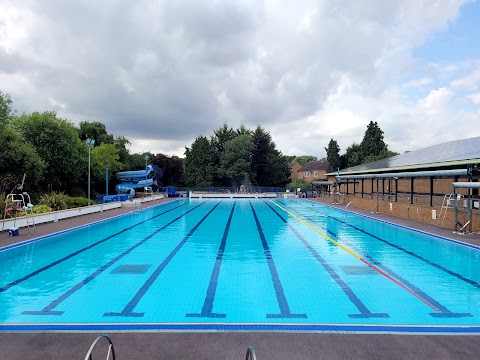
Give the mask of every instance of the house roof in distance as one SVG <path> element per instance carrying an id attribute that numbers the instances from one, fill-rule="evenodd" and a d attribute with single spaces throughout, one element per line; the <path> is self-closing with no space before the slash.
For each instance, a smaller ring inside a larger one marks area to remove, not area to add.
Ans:
<path id="1" fill-rule="evenodd" d="M 298 172 L 303 171 L 322 171 L 320 170 L 328 171 L 328 162 L 326 159 L 322 159 L 318 161 L 311 161 L 307 163 L 302 167 L 298 170 Z"/>
<path id="2" fill-rule="evenodd" d="M 480 161 L 480 137 L 476 137 L 460 140 L 452 141 L 409 152 L 373 162 L 352 167 L 340 170 L 342 174 L 351 173 L 362 173 L 397 170 L 407 169 L 466 164 L 473 160 L 476 162 Z"/>

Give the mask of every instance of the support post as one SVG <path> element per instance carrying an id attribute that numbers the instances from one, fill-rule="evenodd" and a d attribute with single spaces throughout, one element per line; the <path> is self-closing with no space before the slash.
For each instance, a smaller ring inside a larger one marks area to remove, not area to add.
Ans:
<path id="1" fill-rule="evenodd" d="M 413 202 L 414 192 L 414 177 L 411 177 L 410 180 L 410 204 L 411 204 L 415 203 Z"/>
<path id="2" fill-rule="evenodd" d="M 433 196 L 434 192 L 433 191 L 434 182 L 434 178 L 432 175 L 430 178 L 430 202 L 429 200 L 430 207 L 433 207 Z"/>
<path id="3" fill-rule="evenodd" d="M 398 178 L 395 178 L 395 202 L 398 202 Z"/>
<path id="4" fill-rule="evenodd" d="M 454 214 L 454 232 L 457 232 L 457 197 L 457 190 L 454 186 L 453 197 L 454 195 L 454 206 L 453 210 Z"/>

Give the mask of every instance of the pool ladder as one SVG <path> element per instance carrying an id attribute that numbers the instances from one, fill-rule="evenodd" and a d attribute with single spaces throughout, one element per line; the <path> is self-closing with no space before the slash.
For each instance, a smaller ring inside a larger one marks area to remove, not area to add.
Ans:
<path id="1" fill-rule="evenodd" d="M 103 338 L 105 338 L 108 343 L 107 354 L 105 360 L 116 360 L 116 358 L 113 343 L 109 336 L 105 334 L 100 336 L 96 339 L 94 341 L 90 347 L 85 357 L 85 360 L 93 360 L 92 353 L 95 347 L 99 341 Z M 249 346 L 247 350 L 246 356 L 246 360 L 256 360 L 256 358 L 255 351 L 253 346 Z"/>
<path id="2" fill-rule="evenodd" d="M 18 213 L 22 211 L 24 212 L 24 216 L 28 230 L 30 236 L 31 234 L 31 227 L 33 228 L 33 232 L 36 233 L 35 223 L 33 213 L 33 206 L 31 202 L 30 195 L 24 192 L 20 194 L 8 194 L 5 200 L 5 205 L 3 221 L 1 233 L 5 230 L 5 223 L 7 219 L 7 215 L 12 212 L 13 216 L 13 228 L 15 228 L 17 220 Z"/>

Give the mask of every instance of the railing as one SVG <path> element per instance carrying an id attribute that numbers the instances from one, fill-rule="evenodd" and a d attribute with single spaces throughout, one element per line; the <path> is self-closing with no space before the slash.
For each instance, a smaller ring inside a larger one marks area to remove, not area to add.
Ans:
<path id="1" fill-rule="evenodd" d="M 111 340 L 108 335 L 101 335 L 93 342 L 88 351 L 86 355 L 85 360 L 93 360 L 92 357 L 92 352 L 97 343 L 101 340 L 99 339 L 105 338 L 108 342 L 109 344 L 106 358 L 104 359 L 108 360 L 110 359 L 110 355 L 112 356 L 111 358 L 112 360 L 116 360 L 114 348 L 113 344 Z"/>
<path id="2" fill-rule="evenodd" d="M 256 360 L 255 350 L 254 350 L 253 346 L 249 346 L 247 350 L 246 356 L 246 360 Z"/>
<path id="3" fill-rule="evenodd" d="M 93 360 L 92 355 L 92 353 L 95 347 L 99 341 L 103 338 L 105 338 L 108 342 L 109 346 L 108 347 L 107 355 L 105 359 L 105 360 L 109 360 L 111 355 L 111 360 L 116 360 L 116 358 L 113 343 L 109 337 L 109 336 L 104 334 L 96 338 L 90 347 L 85 357 L 85 360 Z M 253 346 L 249 346 L 247 350 L 246 356 L 246 360 L 256 360 L 256 358 L 255 351 Z"/>

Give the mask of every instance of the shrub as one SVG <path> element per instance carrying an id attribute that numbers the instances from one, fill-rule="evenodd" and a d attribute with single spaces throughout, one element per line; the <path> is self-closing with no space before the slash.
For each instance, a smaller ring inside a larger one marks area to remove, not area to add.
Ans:
<path id="1" fill-rule="evenodd" d="M 34 214 L 40 214 L 45 213 L 52 212 L 52 208 L 50 206 L 46 205 L 35 205 L 32 210 Z"/>
<path id="2" fill-rule="evenodd" d="M 68 196 L 66 199 L 68 208 L 75 208 L 79 207 L 88 206 L 88 199 L 84 197 L 72 197 Z"/>
<path id="3" fill-rule="evenodd" d="M 68 208 L 67 201 L 67 196 L 62 192 L 59 193 L 53 192 L 49 194 L 44 194 L 40 197 L 39 204 L 40 205 L 45 205 L 49 207 L 54 211 L 63 210 Z"/>
<path id="4" fill-rule="evenodd" d="M 286 188 L 292 190 L 290 191 L 294 191 L 298 188 L 300 188 L 304 190 L 308 190 L 312 188 L 311 182 L 310 182 L 303 180 L 293 180 L 293 181 L 287 184 L 286 187 Z"/>

